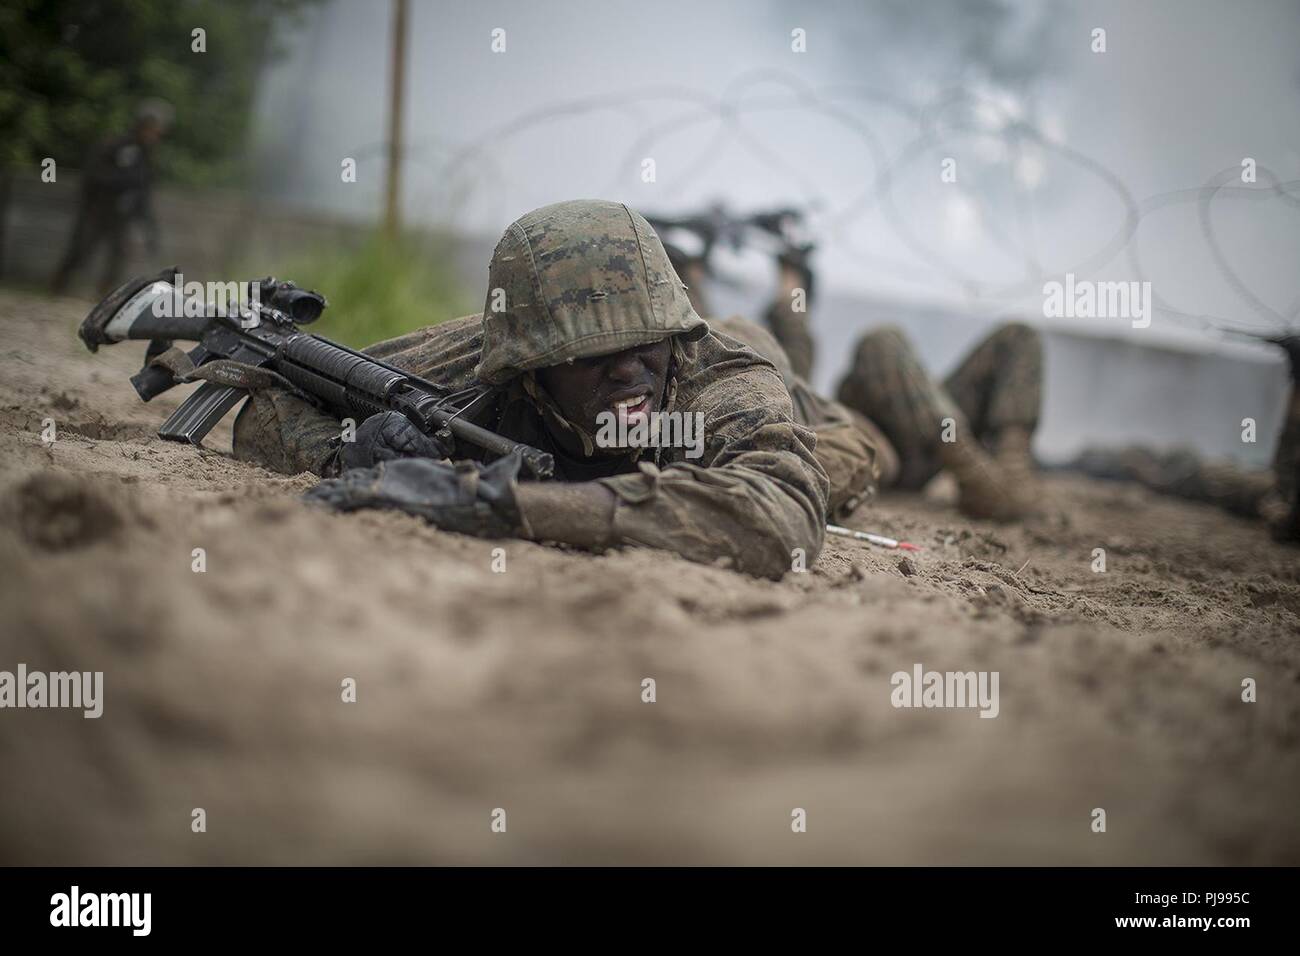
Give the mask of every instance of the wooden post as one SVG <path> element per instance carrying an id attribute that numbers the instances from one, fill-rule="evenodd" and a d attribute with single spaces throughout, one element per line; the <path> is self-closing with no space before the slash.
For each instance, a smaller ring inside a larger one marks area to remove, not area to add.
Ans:
<path id="1" fill-rule="evenodd" d="M 4 278 L 5 268 L 5 255 L 7 235 L 7 224 L 10 201 L 12 177 L 11 172 L 6 166 L 0 169 L 0 278 Z"/>
<path id="2" fill-rule="evenodd" d="M 401 166 L 403 147 L 403 111 L 405 76 L 405 57 L 408 13 L 408 0 L 393 0 L 393 18 L 388 135 L 387 172 L 384 220 L 383 225 L 386 236 L 391 240 L 397 239 L 400 228 L 400 216 L 399 207 L 401 187 Z"/>

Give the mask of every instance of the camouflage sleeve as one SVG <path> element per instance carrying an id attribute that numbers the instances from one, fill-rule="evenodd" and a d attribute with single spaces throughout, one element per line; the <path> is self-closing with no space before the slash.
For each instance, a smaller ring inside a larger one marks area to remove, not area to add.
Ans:
<path id="1" fill-rule="evenodd" d="M 253 462 L 274 471 L 285 474 L 308 472 L 324 475 L 334 456 L 341 430 L 340 420 L 317 409 L 302 399 L 286 391 L 274 389 L 254 392 L 239 413 L 234 424 L 233 452 L 236 459 Z"/>
<path id="2" fill-rule="evenodd" d="M 845 406 L 820 396 L 796 376 L 788 382 L 797 421 L 812 429 L 816 437 L 816 457 L 830 478 L 828 514 L 834 521 L 844 518 L 860 504 L 874 497 L 883 479 L 891 479 L 897 463 L 890 464 L 891 449 L 881 433 L 864 418 Z"/>
<path id="3" fill-rule="evenodd" d="M 613 543 L 637 544 L 674 551 L 691 560 L 708 564 L 721 558 L 737 570 L 775 580 L 790 570 L 798 548 L 809 567 L 820 553 L 825 532 L 828 478 L 813 452 L 813 432 L 793 421 L 789 396 L 777 373 L 768 367 L 755 367 L 713 383 L 683 412 L 704 414 L 705 452 L 699 462 L 677 461 L 663 468 L 643 462 L 638 472 L 599 480 L 617 496 L 613 520 Z"/>
<path id="4" fill-rule="evenodd" d="M 816 457 L 830 479 L 828 514 L 839 519 L 874 495 L 879 484 L 891 482 L 897 471 L 897 462 L 883 435 L 864 418 L 842 404 L 819 396 L 792 367 L 791 358 L 769 331 L 737 316 L 719 320 L 710 320 L 711 328 L 737 340 L 773 363 L 781 374 L 790 396 L 795 421 L 813 430 L 816 436 Z"/>
<path id="5" fill-rule="evenodd" d="M 825 426 L 816 430 L 816 458 L 828 474 L 830 485 L 827 514 L 832 520 L 839 521 L 845 518 L 863 503 L 874 498 L 877 492 L 880 473 L 879 450 L 863 430 L 850 423 Z"/>

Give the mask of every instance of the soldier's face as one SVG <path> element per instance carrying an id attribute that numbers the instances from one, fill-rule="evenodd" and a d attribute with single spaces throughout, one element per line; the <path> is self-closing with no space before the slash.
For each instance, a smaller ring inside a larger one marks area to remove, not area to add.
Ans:
<path id="1" fill-rule="evenodd" d="M 152 146 L 157 144 L 161 140 L 163 132 L 162 126 L 156 122 L 151 120 L 147 120 L 140 123 L 138 130 L 137 136 L 140 142 L 147 146 Z"/>
<path id="2" fill-rule="evenodd" d="M 568 421 L 578 425 L 591 434 L 597 434 L 604 419 L 601 413 L 613 413 L 616 421 L 630 428 L 662 405 L 671 355 L 671 345 L 667 339 L 655 343 L 634 347 L 613 354 L 583 359 L 539 370 L 537 378 Z M 620 454 L 622 449 L 597 447 L 596 454 Z"/>

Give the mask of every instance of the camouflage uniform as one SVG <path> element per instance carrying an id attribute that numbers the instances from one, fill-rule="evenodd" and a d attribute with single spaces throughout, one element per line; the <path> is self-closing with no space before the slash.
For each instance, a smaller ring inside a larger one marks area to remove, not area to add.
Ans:
<path id="1" fill-rule="evenodd" d="M 1206 461 L 1190 449 L 1180 448 L 1165 452 L 1139 446 L 1119 450 L 1087 449 L 1072 466 L 1090 476 L 1102 479 L 1135 481 L 1159 493 L 1215 505 L 1235 514 L 1250 517 L 1258 516 L 1265 501 L 1274 488 L 1273 475 L 1268 471 L 1242 469 L 1228 462 Z"/>
<path id="2" fill-rule="evenodd" d="M 1039 333 L 1025 324 L 1005 324 L 981 342 L 941 385 L 936 385 L 917 359 L 906 339 L 896 327 L 885 327 L 867 334 L 859 342 L 850 368 L 838 387 L 838 400 L 879 426 L 896 453 L 899 464 L 896 486 L 905 489 L 920 489 L 943 467 L 941 444 L 945 418 L 953 419 L 956 436 L 971 434 L 984 446 L 993 450 L 1000 434 L 1013 427 L 1031 433 L 1037 426 L 1041 400 L 1042 354 Z"/>
<path id="3" fill-rule="evenodd" d="M 875 494 L 879 486 L 892 483 L 898 472 L 898 458 L 881 432 L 870 421 L 848 407 L 817 394 L 806 381 L 815 356 L 807 312 L 795 313 L 792 299 L 783 285 L 764 314 L 766 328 L 737 316 L 710 320 L 712 330 L 724 332 L 772 362 L 781 374 L 789 392 L 797 422 L 814 430 L 817 438 L 816 456 L 830 478 L 829 516 L 838 520 Z M 674 245 L 664 247 L 676 271 L 687 283 L 690 300 L 698 315 L 710 312 L 703 288 L 707 273 L 703 256 L 690 256 Z M 804 253 L 793 252 L 781 259 L 782 266 L 802 273 L 801 282 L 805 292 L 811 294 L 812 281 Z"/>
<path id="4" fill-rule="evenodd" d="M 791 295 L 781 291 L 775 298 L 764 315 L 764 320 L 775 339 L 783 348 L 793 371 L 806 380 L 811 374 L 814 358 L 814 343 L 807 312 L 795 312 Z"/>
<path id="5" fill-rule="evenodd" d="M 491 401 L 469 415 L 506 436 L 553 452 L 560 481 L 598 481 L 617 497 L 606 538 L 610 544 L 636 544 L 666 549 L 703 563 L 725 558 L 738 570 L 778 578 L 790 568 L 793 549 L 802 549 L 809 564 L 817 557 L 823 541 L 829 494 L 828 475 L 814 453 L 815 433 L 796 419 L 791 396 L 773 364 L 726 334 L 712 331 L 696 314 L 656 235 L 643 218 L 619 204 L 578 200 L 531 212 L 509 228 L 493 254 L 485 312 L 429 327 L 368 348 L 368 353 L 453 389 L 480 382 L 498 386 Z M 704 414 L 704 456 L 689 461 L 683 448 L 646 449 L 644 456 L 597 459 L 567 456 L 549 433 L 541 409 L 557 411 L 532 371 L 665 339 L 672 343 L 673 359 L 662 410 Z M 336 452 L 340 423 L 287 393 L 255 393 L 235 424 L 235 456 L 286 472 L 327 472 Z M 495 289 L 504 289 L 505 311 L 491 312 Z M 474 448 L 457 448 L 456 457 L 477 458 Z"/>
<path id="6" fill-rule="evenodd" d="M 749 347 L 775 365 L 783 377 L 793 405 L 795 420 L 813 430 L 817 439 L 815 454 L 830 478 L 829 514 L 833 518 L 843 517 L 859 504 L 873 496 L 879 486 L 892 481 L 897 474 L 898 464 L 894 451 L 882 433 L 869 420 L 842 404 L 819 395 L 792 367 L 791 359 L 771 332 L 738 316 L 710 320 L 712 329 L 726 334 Z"/>
<path id="7" fill-rule="evenodd" d="M 1300 338 L 1293 336 L 1276 343 L 1287 349 L 1291 360 L 1292 386 L 1285 419 L 1279 435 L 1271 471 L 1243 469 L 1225 461 L 1205 461 L 1188 448 L 1162 452 L 1137 446 L 1121 450 L 1088 449 L 1070 467 L 1096 478 L 1134 481 L 1160 493 L 1217 506 L 1240 516 L 1265 519 L 1278 541 L 1300 541 L 1300 387 Z"/>
<path id="8" fill-rule="evenodd" d="M 812 303 L 813 289 L 813 276 L 808 263 L 809 249 L 789 248 L 779 256 L 782 284 L 776 296 L 764 315 L 764 321 L 787 355 L 792 369 L 805 380 L 811 376 L 815 355 L 815 344 L 811 329 L 809 309 Z M 795 311 L 793 293 L 796 288 L 803 291 L 803 311 Z"/>

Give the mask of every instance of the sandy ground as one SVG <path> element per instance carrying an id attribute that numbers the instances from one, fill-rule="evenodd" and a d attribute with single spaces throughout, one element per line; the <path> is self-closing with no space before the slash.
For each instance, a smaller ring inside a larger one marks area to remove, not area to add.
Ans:
<path id="1" fill-rule="evenodd" d="M 0 669 L 104 671 L 104 716 L 96 721 L 69 710 L 0 710 L 0 861 L 11 863 L 912 863 L 1145 864 L 1300 863 L 1300 552 L 1271 543 L 1261 528 L 1206 508 L 1161 500 L 1140 489 L 1053 475 L 1048 481 L 1051 517 L 1026 529 L 972 523 L 935 499 L 895 496 L 860 512 L 853 523 L 925 545 L 907 568 L 898 554 L 832 538 L 816 566 L 776 584 L 638 549 L 595 557 L 522 542 L 491 543 L 440 532 L 402 515 L 318 513 L 297 501 L 311 477 L 284 478 L 228 458 L 228 425 L 203 453 L 153 436 L 174 399 L 141 405 L 126 380 L 142 358 L 137 344 L 87 354 L 72 334 L 87 305 L 4 291 L 0 304 Z M 892 708 L 890 674 L 921 662 L 928 670 L 998 670 L 1001 713 L 990 720 L 972 710 Z M 1258 681 L 1258 703 L 1240 701 L 1244 677 Z M 1095 547 L 1106 548 L 1107 572 L 1090 570 Z M 793 809 L 806 810 L 807 832 L 791 832 Z M 1106 833 L 1092 832 L 1093 808 L 1106 809 Z M 207 832 L 192 832 L 193 808 L 206 810 Z M 342 701 L 341 681 L 356 679 L 356 703 Z M 192 571 L 192 549 L 206 549 L 206 572 Z M 495 546 L 505 546 L 506 572 L 491 570 Z M 656 702 L 641 701 L 644 677 L 656 680 Z M 506 810 L 506 833 L 491 832 L 494 809 Z M 43 420 L 56 422 L 57 441 L 41 443 Z"/>

